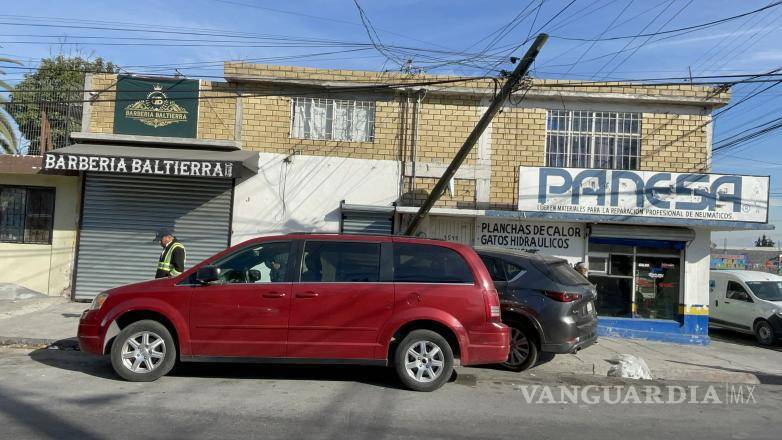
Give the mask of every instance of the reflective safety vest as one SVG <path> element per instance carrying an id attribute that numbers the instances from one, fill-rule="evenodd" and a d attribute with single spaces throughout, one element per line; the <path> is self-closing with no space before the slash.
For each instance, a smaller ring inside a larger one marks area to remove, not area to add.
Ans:
<path id="1" fill-rule="evenodd" d="M 178 276 L 181 272 L 178 271 L 172 266 L 171 261 L 173 255 L 173 251 L 178 248 L 182 249 L 183 253 L 186 252 L 184 245 L 179 242 L 174 242 L 168 249 L 163 251 L 164 252 L 158 264 L 157 269 L 164 272 L 168 273 L 169 276 L 173 277 Z"/>

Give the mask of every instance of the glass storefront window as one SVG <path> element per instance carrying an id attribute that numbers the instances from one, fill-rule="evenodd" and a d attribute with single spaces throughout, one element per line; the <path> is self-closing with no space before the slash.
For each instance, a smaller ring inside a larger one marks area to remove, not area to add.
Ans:
<path id="1" fill-rule="evenodd" d="M 589 279 L 596 287 L 598 295 L 595 303 L 598 315 L 617 317 L 633 317 L 651 319 L 664 319 L 673 320 L 677 318 L 681 292 L 681 251 L 668 247 L 653 248 L 637 246 L 617 245 L 601 243 L 589 243 L 589 262 L 590 272 Z M 603 273 L 594 271 L 599 267 L 605 268 Z"/>
<path id="2" fill-rule="evenodd" d="M 632 277 L 616 277 L 605 275 L 589 275 L 589 281 L 595 285 L 598 293 L 595 304 L 599 316 L 628 317 L 632 317 L 632 304 L 631 297 L 628 292 L 632 292 Z"/>

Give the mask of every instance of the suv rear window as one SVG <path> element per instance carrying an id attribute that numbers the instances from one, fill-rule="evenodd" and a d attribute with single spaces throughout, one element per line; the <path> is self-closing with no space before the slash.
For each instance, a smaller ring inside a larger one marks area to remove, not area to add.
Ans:
<path id="1" fill-rule="evenodd" d="M 588 280 L 576 271 L 565 261 L 560 261 L 548 262 L 541 260 L 532 259 L 532 264 L 542 273 L 551 280 L 564 285 L 578 285 L 589 284 Z"/>
<path id="2" fill-rule="evenodd" d="M 438 246 L 401 243 L 394 243 L 394 281 L 399 282 L 438 283 L 473 283 L 474 281 L 472 273 L 468 265 L 460 255 L 451 249 Z"/>

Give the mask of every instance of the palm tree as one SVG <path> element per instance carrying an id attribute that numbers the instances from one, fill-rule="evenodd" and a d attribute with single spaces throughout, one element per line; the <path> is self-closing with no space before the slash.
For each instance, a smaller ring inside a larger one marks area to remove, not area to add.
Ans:
<path id="1" fill-rule="evenodd" d="M 14 121 L 8 113 L 1 109 L 0 110 L 0 154 L 9 153 L 14 153 L 18 152 L 19 142 L 16 136 L 14 136 L 14 126 L 16 125 Z M 2 80 L 0 80 L 0 91 L 9 91 L 13 88 L 9 84 Z M 19 62 L 19 61 L 7 58 L 0 57 L 0 63 L 13 63 L 19 65 L 23 64 Z M 5 73 L 0 69 L 0 75 Z M 1 96 L 0 101 L 4 100 Z"/>

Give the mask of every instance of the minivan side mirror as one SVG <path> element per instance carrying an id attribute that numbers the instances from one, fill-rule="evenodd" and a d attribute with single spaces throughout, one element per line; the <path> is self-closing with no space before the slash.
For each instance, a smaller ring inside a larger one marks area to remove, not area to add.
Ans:
<path id="1" fill-rule="evenodd" d="M 219 280 L 219 270 L 216 266 L 210 265 L 199 267 L 196 273 L 196 281 L 201 284 L 207 284 Z"/>

